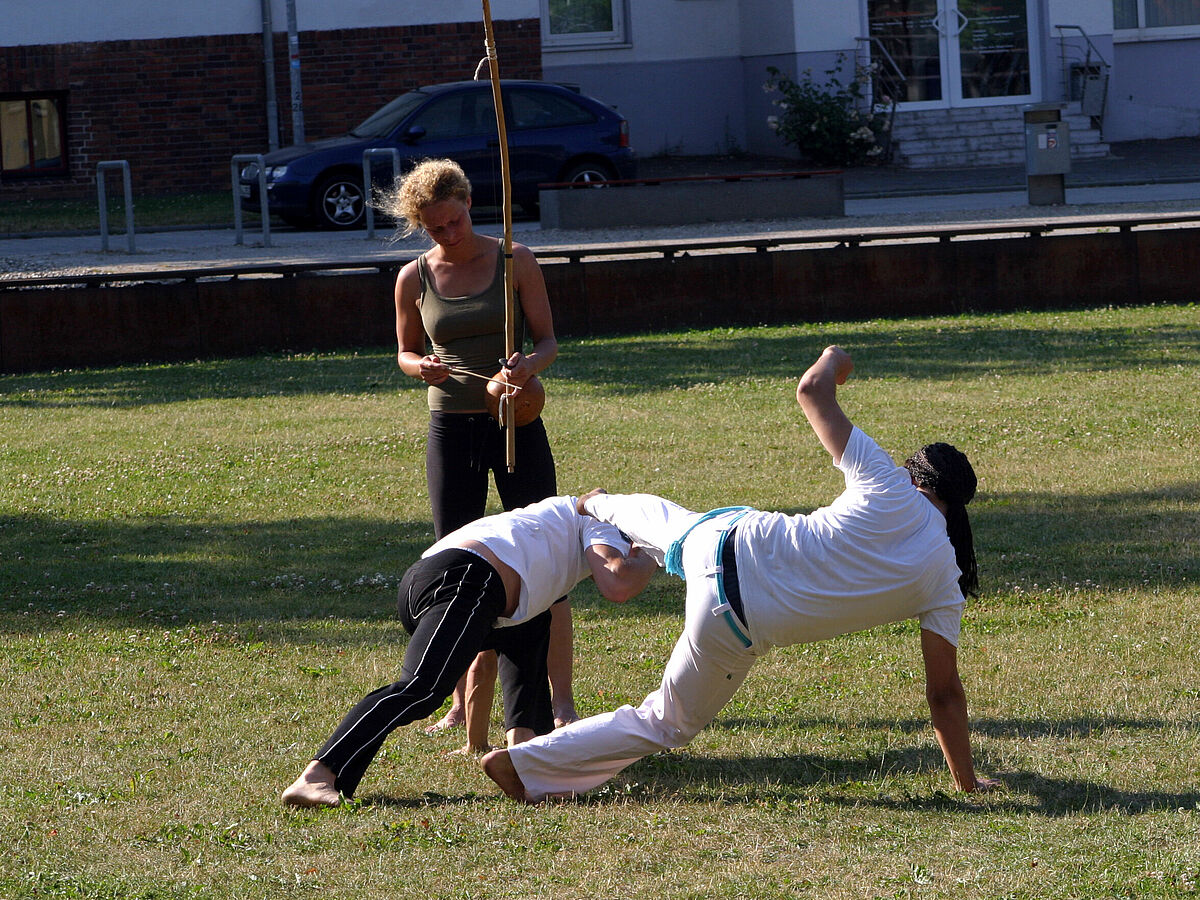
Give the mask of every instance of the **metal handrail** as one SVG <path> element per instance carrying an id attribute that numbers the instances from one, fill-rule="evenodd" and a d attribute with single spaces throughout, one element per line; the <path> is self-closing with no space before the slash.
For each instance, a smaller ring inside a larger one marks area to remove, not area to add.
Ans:
<path id="1" fill-rule="evenodd" d="M 868 45 L 867 58 L 874 63 L 877 50 L 881 63 L 875 71 L 881 75 L 879 81 L 888 95 L 888 138 L 884 160 L 890 162 L 892 158 L 894 144 L 893 133 L 896 110 L 907 79 L 882 41 L 878 38 L 871 36 L 858 36 L 855 41 Z M 873 76 L 871 87 L 871 102 L 873 111 L 876 104 L 875 80 Z"/>
<path id="2" fill-rule="evenodd" d="M 1071 76 L 1067 54 L 1067 41 L 1062 33 L 1066 30 L 1078 31 L 1085 43 L 1085 53 L 1083 61 L 1083 75 L 1085 80 L 1093 68 L 1093 53 L 1102 68 L 1103 79 L 1098 110 L 1088 114 L 1093 116 L 1093 124 L 1099 124 L 1103 120 L 1107 102 L 1107 88 L 1111 66 L 1082 26 L 1070 24 L 1057 24 L 1052 26 L 1059 31 L 1060 55 L 1062 70 L 1064 99 L 1071 99 Z M 1087 94 L 1086 83 L 1081 86 L 1080 108 L 1085 111 Z"/>
<path id="3" fill-rule="evenodd" d="M 886 48 L 881 39 L 871 36 L 860 36 L 855 39 L 860 42 L 866 42 L 877 49 L 889 66 L 891 70 L 890 75 L 896 79 L 900 84 L 905 84 L 908 80 Z"/>
<path id="4" fill-rule="evenodd" d="M 1111 68 L 1111 66 L 1100 52 L 1098 48 L 1087 33 L 1081 26 L 1069 24 L 1057 24 L 1052 27 L 1060 31 L 1069 29 L 1078 31 L 1085 41 L 1089 52 L 1088 59 L 1085 61 L 1090 63 L 1090 55 L 1093 51 L 1102 64 L 1107 68 Z"/>

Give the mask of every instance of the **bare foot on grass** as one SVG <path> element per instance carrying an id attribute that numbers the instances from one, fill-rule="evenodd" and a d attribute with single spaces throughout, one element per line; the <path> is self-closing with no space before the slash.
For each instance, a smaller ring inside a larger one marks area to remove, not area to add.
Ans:
<path id="1" fill-rule="evenodd" d="M 461 726 L 465 723 L 465 714 L 462 708 L 456 707 L 452 707 L 442 718 L 435 723 L 428 726 L 424 729 L 424 733 L 431 736 L 453 728 Z"/>
<path id="2" fill-rule="evenodd" d="M 459 748 L 451 751 L 447 755 L 464 756 L 477 756 L 488 753 L 494 748 L 489 744 L 477 746 L 469 743 Z"/>
<path id="3" fill-rule="evenodd" d="M 338 807 L 341 803 L 341 796 L 335 785 L 336 776 L 326 765 L 317 760 L 313 760 L 304 771 L 283 793 L 281 799 L 285 805 L 300 807 Z"/>
<path id="4" fill-rule="evenodd" d="M 486 754 L 481 761 L 481 765 L 486 774 L 498 785 L 505 794 L 515 801 L 528 804 L 533 802 L 530 798 L 521 780 L 512 763 L 508 751 L 504 749 L 499 749 Z"/>

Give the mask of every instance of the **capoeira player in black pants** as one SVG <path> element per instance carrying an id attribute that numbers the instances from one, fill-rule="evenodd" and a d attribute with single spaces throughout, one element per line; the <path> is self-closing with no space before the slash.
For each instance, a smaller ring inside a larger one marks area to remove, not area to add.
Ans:
<path id="1" fill-rule="evenodd" d="M 399 680 L 372 692 L 351 709 L 302 774 L 282 794 L 283 803 L 296 806 L 335 806 L 354 793 L 368 765 L 391 730 L 437 711 L 480 650 L 498 650 L 509 744 L 525 740 L 553 728 L 546 663 L 552 603 L 590 575 L 605 598 L 620 603 L 641 592 L 657 568 L 655 561 L 630 545 L 615 527 L 578 513 L 575 497 L 556 497 L 519 509 L 477 520 L 440 539 L 404 574 L 399 590 L 399 615 L 410 636 Z"/>
<path id="2" fill-rule="evenodd" d="M 686 745 L 728 703 L 756 660 L 773 646 L 814 641 L 909 618 L 919 618 L 929 703 L 934 730 L 958 790 L 987 790 L 997 783 L 975 776 L 970 745 L 966 699 L 957 669 L 956 648 L 965 598 L 978 584 L 966 505 L 975 493 L 976 477 L 966 457 L 948 444 L 930 444 L 899 468 L 871 438 L 853 426 L 838 404 L 835 392 L 854 368 L 849 354 L 832 346 L 805 373 L 797 388 L 797 399 L 815 433 L 845 477 L 846 491 L 832 504 L 804 517 L 732 507 L 700 515 L 652 495 L 610 495 L 597 490 L 579 499 L 579 510 L 611 523 L 686 580 L 686 622 L 659 686 L 636 710 L 630 706 L 586 719 L 482 759 L 484 769 L 511 798 L 526 802 L 576 794 L 597 786 L 647 754 Z"/>

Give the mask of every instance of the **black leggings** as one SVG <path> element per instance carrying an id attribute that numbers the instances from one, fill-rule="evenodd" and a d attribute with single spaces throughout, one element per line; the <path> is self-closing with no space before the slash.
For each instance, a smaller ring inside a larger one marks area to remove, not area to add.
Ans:
<path id="1" fill-rule="evenodd" d="M 438 539 L 485 514 L 488 489 L 488 472 L 492 472 L 502 507 L 507 511 L 527 505 L 557 494 L 555 466 L 544 424 L 540 418 L 515 430 L 516 462 L 513 473 L 507 471 L 505 434 L 486 413 L 447 413 L 435 411 L 431 415 L 427 445 L 426 468 L 435 535 Z"/>
<path id="2" fill-rule="evenodd" d="M 481 557 L 466 550 L 449 549 L 417 562 L 406 573 L 400 585 L 399 616 L 410 636 L 399 679 L 368 694 L 349 711 L 316 756 L 336 774 L 335 786 L 348 797 L 353 795 L 367 767 L 393 729 L 430 715 L 444 702 L 479 651 L 493 648 L 499 653 L 506 728 L 526 727 L 541 735 L 553 729 L 546 664 L 551 613 L 546 612 L 522 624 L 498 629 L 493 626 L 505 607 L 505 592 L 499 573 Z"/>

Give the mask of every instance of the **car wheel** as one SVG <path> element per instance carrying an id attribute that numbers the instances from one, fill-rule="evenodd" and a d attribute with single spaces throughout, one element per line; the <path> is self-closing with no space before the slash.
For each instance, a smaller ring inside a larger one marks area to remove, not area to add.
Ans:
<path id="1" fill-rule="evenodd" d="M 314 195 L 314 217 L 321 227 L 337 229 L 349 229 L 359 227 L 363 224 L 365 217 L 364 195 L 362 185 L 353 178 L 342 175 L 333 175 L 321 180 Z"/>
<path id="2" fill-rule="evenodd" d="M 615 178 L 615 172 L 601 162 L 584 162 L 576 165 L 567 170 L 561 181 L 576 184 L 589 184 L 594 183 L 598 186 Z"/>

